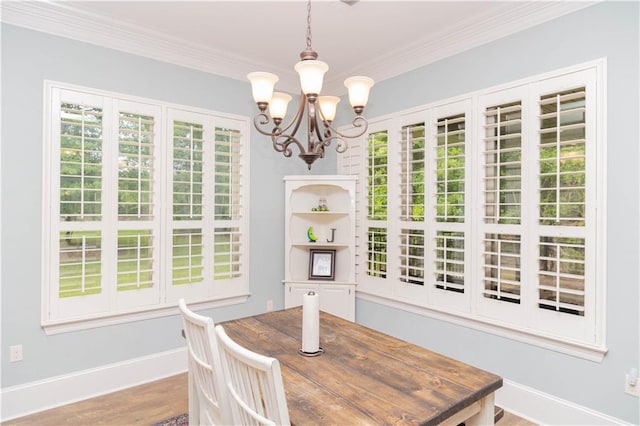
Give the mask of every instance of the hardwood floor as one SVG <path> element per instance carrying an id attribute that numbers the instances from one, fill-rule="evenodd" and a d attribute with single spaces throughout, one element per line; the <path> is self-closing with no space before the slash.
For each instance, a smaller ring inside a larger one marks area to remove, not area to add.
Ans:
<path id="1" fill-rule="evenodd" d="M 83 426 L 103 425 L 116 426 L 139 425 L 150 425 L 188 411 L 188 388 L 187 377 L 186 373 L 135 387 L 31 415 L 2 423 L 2 425 L 62 426 L 66 425 Z"/>
<path id="2" fill-rule="evenodd" d="M 175 376 L 72 404 L 38 413 L 2 423 L 3 426 L 85 426 L 102 425 L 117 426 L 140 425 L 148 426 L 168 418 L 187 412 L 188 408 L 187 396 L 188 392 L 187 377 L 185 373 Z M 535 426 L 535 424 L 505 411 L 504 416 L 498 423 L 499 426 Z"/>

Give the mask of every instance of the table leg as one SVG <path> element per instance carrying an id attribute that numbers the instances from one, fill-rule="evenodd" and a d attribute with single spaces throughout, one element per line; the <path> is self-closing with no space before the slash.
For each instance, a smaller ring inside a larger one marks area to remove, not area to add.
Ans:
<path id="1" fill-rule="evenodd" d="M 495 393 L 492 392 L 481 400 L 481 407 L 479 412 L 470 418 L 465 421 L 465 426 L 475 426 L 494 425 L 494 413 L 495 397 Z"/>

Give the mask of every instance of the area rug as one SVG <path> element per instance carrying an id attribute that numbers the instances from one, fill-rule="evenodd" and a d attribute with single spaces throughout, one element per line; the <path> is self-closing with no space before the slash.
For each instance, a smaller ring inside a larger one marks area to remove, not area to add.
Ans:
<path id="1" fill-rule="evenodd" d="M 188 421 L 188 413 L 184 413 L 184 414 L 179 415 L 153 424 L 152 426 L 188 426 L 189 422 Z"/>

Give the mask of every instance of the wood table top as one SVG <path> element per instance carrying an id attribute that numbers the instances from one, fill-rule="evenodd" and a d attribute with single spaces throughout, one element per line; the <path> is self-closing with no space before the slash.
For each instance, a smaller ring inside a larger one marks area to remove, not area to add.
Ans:
<path id="1" fill-rule="evenodd" d="M 306 357 L 299 354 L 302 332 L 302 308 L 298 307 L 220 323 L 228 335 L 237 342 L 255 352 L 276 358 L 280 362 L 291 423 L 295 425 L 412 424 L 435 425 L 497 390 L 503 385 L 501 377 L 418 346 L 323 312 L 320 313 L 320 346 L 326 351 L 320 356 Z"/>

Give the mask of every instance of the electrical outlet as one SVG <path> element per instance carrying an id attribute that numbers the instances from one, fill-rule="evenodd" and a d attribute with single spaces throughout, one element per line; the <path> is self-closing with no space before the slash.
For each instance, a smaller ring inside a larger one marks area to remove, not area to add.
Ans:
<path id="1" fill-rule="evenodd" d="M 633 386 L 630 385 L 630 375 L 626 373 L 625 378 L 625 393 L 638 397 L 640 397 L 640 381 L 636 381 L 636 384 Z"/>
<path id="2" fill-rule="evenodd" d="M 10 362 L 14 362 L 21 361 L 23 358 L 23 349 L 22 345 L 12 345 L 14 346 L 10 346 Z"/>
<path id="3" fill-rule="evenodd" d="M 270 298 L 269 301 L 268 299 L 266 305 L 267 312 L 269 312 L 273 311 L 273 302 Z"/>

